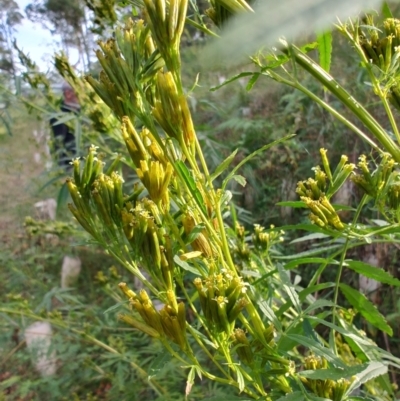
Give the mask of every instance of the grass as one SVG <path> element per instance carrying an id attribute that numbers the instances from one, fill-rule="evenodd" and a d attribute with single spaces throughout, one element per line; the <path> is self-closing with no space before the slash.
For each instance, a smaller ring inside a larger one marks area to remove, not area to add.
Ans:
<path id="1" fill-rule="evenodd" d="M 25 216 L 34 214 L 34 203 L 56 193 L 55 188 L 49 188 L 40 194 L 39 190 L 46 179 L 41 164 L 36 162 L 34 158 L 35 153 L 40 154 L 42 161 L 45 156 L 44 142 L 39 146 L 33 135 L 34 131 L 47 130 L 45 122 L 39 121 L 33 116 L 28 115 L 20 106 L 13 114 L 13 137 L 5 133 L 4 127 L 0 127 L 0 202 L 2 206 L 0 210 L 0 235 L 2 246 L 8 243 L 14 235 L 21 232 Z"/>

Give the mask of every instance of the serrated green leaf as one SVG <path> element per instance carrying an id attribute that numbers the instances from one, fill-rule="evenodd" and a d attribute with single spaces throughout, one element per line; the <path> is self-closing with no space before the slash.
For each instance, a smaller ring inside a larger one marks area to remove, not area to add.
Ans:
<path id="1" fill-rule="evenodd" d="M 368 366 L 361 372 L 355 375 L 355 379 L 349 388 L 346 393 L 349 394 L 357 388 L 363 384 L 379 376 L 386 374 L 388 370 L 387 366 L 381 362 L 372 361 L 367 364 Z"/>
<path id="2" fill-rule="evenodd" d="M 332 48 L 332 35 L 331 31 L 326 31 L 325 33 L 317 35 L 317 39 L 320 65 L 323 69 L 328 72 L 330 71 L 331 60 Z"/>
<path id="3" fill-rule="evenodd" d="M 346 264 L 349 268 L 358 273 L 364 276 L 380 282 L 386 284 L 396 286 L 400 286 L 400 280 L 394 277 L 384 270 L 362 262 L 356 261 L 347 261 Z"/>
<path id="4" fill-rule="evenodd" d="M 215 179 L 227 169 L 232 162 L 238 151 L 238 149 L 236 149 L 218 166 L 214 172 L 210 177 L 211 181 L 212 181 Z"/>
<path id="5" fill-rule="evenodd" d="M 348 301 L 356 310 L 360 312 L 363 317 L 370 323 L 379 329 L 383 331 L 392 336 L 393 332 L 392 328 L 388 325 L 384 317 L 380 313 L 376 307 L 367 299 L 365 295 L 345 284 L 341 282 L 340 287 L 342 292 Z"/>

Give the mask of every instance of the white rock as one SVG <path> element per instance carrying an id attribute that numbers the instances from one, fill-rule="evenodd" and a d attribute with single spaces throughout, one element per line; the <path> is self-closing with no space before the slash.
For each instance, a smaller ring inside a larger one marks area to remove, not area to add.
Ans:
<path id="1" fill-rule="evenodd" d="M 56 216 L 57 203 L 55 199 L 51 198 L 45 200 L 37 202 L 34 205 L 38 213 L 40 218 L 45 219 L 55 220 Z"/>
<path id="2" fill-rule="evenodd" d="M 378 300 L 378 293 L 381 286 L 381 283 L 373 279 L 364 276 L 360 274 L 359 277 L 359 287 L 360 291 L 368 296 L 373 303 L 376 303 Z M 363 258 L 364 262 L 376 267 L 380 267 L 378 258 L 374 254 L 370 253 L 372 254 L 368 254 Z"/>
<path id="3" fill-rule="evenodd" d="M 46 322 L 36 322 L 26 328 L 25 333 L 25 338 L 28 349 L 32 356 L 34 365 L 37 371 L 44 377 L 53 375 L 56 371 L 56 357 L 55 350 L 49 353 L 52 337 L 52 329 L 50 323 Z"/>
<path id="4" fill-rule="evenodd" d="M 81 261 L 79 257 L 64 256 L 62 265 L 61 276 L 61 288 L 69 288 L 73 286 L 77 280 L 81 270 Z"/>

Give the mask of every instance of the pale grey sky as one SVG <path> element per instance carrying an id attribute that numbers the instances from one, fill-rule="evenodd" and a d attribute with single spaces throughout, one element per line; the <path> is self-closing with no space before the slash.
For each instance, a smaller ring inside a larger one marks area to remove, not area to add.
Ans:
<path id="1" fill-rule="evenodd" d="M 42 71 L 45 71 L 52 68 L 52 56 L 56 50 L 60 50 L 60 46 L 57 42 L 61 39 L 56 35 L 52 36 L 49 31 L 42 28 L 40 24 L 34 24 L 25 18 L 22 23 L 16 27 L 17 31 L 15 35 L 18 46 L 26 53 L 30 56 L 32 60 L 36 62 Z M 32 1 L 30 0 L 16 0 L 23 15 L 25 7 Z M 70 56 L 72 64 L 76 63 L 78 59 L 78 55 L 76 51 L 71 51 Z"/>

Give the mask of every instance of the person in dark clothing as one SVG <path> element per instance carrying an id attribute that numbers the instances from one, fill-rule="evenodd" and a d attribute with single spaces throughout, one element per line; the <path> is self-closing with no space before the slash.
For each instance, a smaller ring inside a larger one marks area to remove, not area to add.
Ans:
<path id="1" fill-rule="evenodd" d="M 63 123 L 58 123 L 58 118 L 52 118 L 50 121 L 54 137 L 54 148 L 58 158 L 58 165 L 65 168 L 69 168 L 69 163 L 76 155 L 76 142 L 75 135 L 67 124 Z M 77 97 L 72 87 L 65 82 L 62 87 L 63 97 L 60 109 L 62 112 L 79 114 L 80 108 Z"/>

